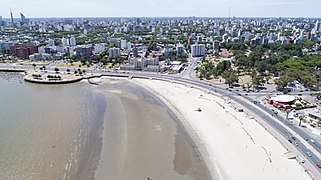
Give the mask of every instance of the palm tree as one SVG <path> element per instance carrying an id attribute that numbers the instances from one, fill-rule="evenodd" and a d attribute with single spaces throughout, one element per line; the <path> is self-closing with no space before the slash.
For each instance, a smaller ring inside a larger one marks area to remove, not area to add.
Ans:
<path id="1" fill-rule="evenodd" d="M 44 67 L 43 65 L 42 68 L 45 72 L 46 68 L 45 65 Z"/>
<path id="2" fill-rule="evenodd" d="M 68 69 L 66 70 L 69 75 L 70 73 L 70 69 Z"/>
<path id="3" fill-rule="evenodd" d="M 32 65 L 34 68 L 34 72 L 36 69 L 36 64 L 34 63 Z"/>
<path id="4" fill-rule="evenodd" d="M 82 70 L 82 73 L 85 74 L 86 72 L 86 70 Z"/>
<path id="5" fill-rule="evenodd" d="M 286 112 L 286 120 L 288 120 L 289 113 L 291 112 L 291 109 L 287 109 Z"/>
<path id="6" fill-rule="evenodd" d="M 59 72 L 59 68 L 55 68 L 54 70 L 57 74 Z"/>
<path id="7" fill-rule="evenodd" d="M 299 116 L 299 121 L 300 119 L 299 126 L 301 126 L 301 122 L 304 118 L 304 116 Z"/>

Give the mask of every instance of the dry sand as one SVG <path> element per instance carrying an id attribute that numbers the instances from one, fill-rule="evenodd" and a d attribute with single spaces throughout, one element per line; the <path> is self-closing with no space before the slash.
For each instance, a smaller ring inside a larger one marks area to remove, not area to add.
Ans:
<path id="1" fill-rule="evenodd" d="M 162 100 L 170 106 L 175 107 L 182 116 L 180 119 L 182 123 L 192 136 L 210 170 L 212 174 L 222 179 L 251 180 L 292 179 L 302 180 L 307 179 L 311 179 L 301 166 L 294 160 L 287 159 L 285 155 L 287 151 L 273 136 L 254 120 L 250 118 L 244 113 L 237 112 L 233 107 L 220 98 L 210 94 L 207 94 L 202 91 L 182 85 L 175 84 L 167 82 L 151 80 L 135 79 L 134 81 L 149 89 L 160 96 Z M 202 112 L 194 111 L 200 107 Z"/>
<path id="2" fill-rule="evenodd" d="M 166 107 L 152 94 L 141 87 L 126 80 L 108 79 L 105 84 L 99 85 L 101 86 L 97 89 L 105 95 L 107 104 L 107 111 L 105 116 L 103 137 L 103 146 L 99 162 L 98 168 L 95 175 L 95 179 L 100 180 L 145 180 L 149 177 L 155 180 L 197 180 L 206 180 L 211 178 L 207 168 L 195 146 L 188 137 L 184 130 L 177 125 L 177 122 Z"/>

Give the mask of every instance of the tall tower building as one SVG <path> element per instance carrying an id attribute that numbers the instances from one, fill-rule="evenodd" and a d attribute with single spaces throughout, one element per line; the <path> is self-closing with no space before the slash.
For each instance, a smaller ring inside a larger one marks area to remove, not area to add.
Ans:
<path id="1" fill-rule="evenodd" d="M 12 26 L 14 26 L 13 13 L 12 15 L 11 7 L 10 9 L 10 13 Z"/>
<path id="2" fill-rule="evenodd" d="M 319 25 L 319 20 L 317 20 L 315 24 L 315 30 L 318 31 L 319 29 L 320 23 Z"/>
<path id="3" fill-rule="evenodd" d="M 20 13 L 21 19 L 21 23 L 22 25 L 27 24 L 29 20 L 27 19 L 26 18 L 22 13 Z"/>
<path id="4" fill-rule="evenodd" d="M 4 25 L 3 24 L 3 20 L 1 15 L 0 17 L 0 26 Z"/>

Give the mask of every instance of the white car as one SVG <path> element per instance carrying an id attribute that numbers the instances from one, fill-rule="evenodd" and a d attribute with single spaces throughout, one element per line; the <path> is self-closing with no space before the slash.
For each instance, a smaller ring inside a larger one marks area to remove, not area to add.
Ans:
<path id="1" fill-rule="evenodd" d="M 314 144 L 316 142 L 312 139 L 310 139 L 310 142 Z"/>
<path id="2" fill-rule="evenodd" d="M 310 158 L 311 157 L 311 153 L 309 152 L 307 152 L 307 154 Z"/>

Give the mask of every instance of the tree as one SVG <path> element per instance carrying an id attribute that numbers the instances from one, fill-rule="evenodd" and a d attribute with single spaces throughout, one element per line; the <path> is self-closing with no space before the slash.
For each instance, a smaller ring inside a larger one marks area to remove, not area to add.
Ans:
<path id="1" fill-rule="evenodd" d="M 252 83 L 248 82 L 246 84 L 247 91 L 250 91 L 250 88 L 254 85 Z"/>
<path id="2" fill-rule="evenodd" d="M 42 68 L 45 72 L 46 69 L 46 66 L 42 66 Z"/>
<path id="3" fill-rule="evenodd" d="M 54 71 L 57 73 L 59 73 L 59 68 L 55 68 Z"/>
<path id="4" fill-rule="evenodd" d="M 281 75 L 283 76 L 281 76 L 277 79 L 274 80 L 275 84 L 277 85 L 277 89 L 282 89 L 287 86 L 288 83 L 294 80 L 292 80 L 292 79 L 287 76 Z"/>
<path id="5" fill-rule="evenodd" d="M 35 72 L 36 69 L 36 64 L 34 62 L 32 65 L 34 69 Z"/>
<path id="6" fill-rule="evenodd" d="M 262 76 L 256 76 L 252 77 L 252 80 L 253 88 L 257 88 L 256 89 L 263 85 L 264 85 L 265 81 L 264 82 L 264 77 Z"/>
<path id="7" fill-rule="evenodd" d="M 225 80 L 225 83 L 229 85 L 229 87 L 232 87 L 233 85 L 233 83 L 238 82 L 238 74 L 237 76 L 236 71 L 230 70 L 226 71 L 222 74 L 222 76 Z"/>
<path id="8" fill-rule="evenodd" d="M 224 71 L 229 70 L 231 69 L 231 62 L 229 61 L 221 61 L 223 62 L 219 62 L 216 67 L 217 68 L 217 72 L 220 76 Z"/>
<path id="9" fill-rule="evenodd" d="M 68 69 L 66 70 L 69 75 L 70 73 L 70 69 Z"/>

